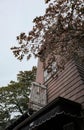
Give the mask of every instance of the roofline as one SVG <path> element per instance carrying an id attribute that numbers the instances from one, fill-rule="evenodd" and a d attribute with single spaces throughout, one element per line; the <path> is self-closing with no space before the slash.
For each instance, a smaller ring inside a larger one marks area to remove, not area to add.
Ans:
<path id="1" fill-rule="evenodd" d="M 21 124 L 17 123 L 19 124 L 15 127 L 12 128 L 16 128 L 13 130 L 16 130 L 24 126 L 29 123 L 33 122 L 34 120 L 47 112 L 52 109 L 52 108 L 57 106 L 61 104 L 59 103 L 66 104 L 69 106 L 72 106 L 79 109 L 80 111 L 81 109 L 81 104 L 75 102 L 64 98 L 62 97 L 57 97 L 57 98 L 53 100 L 53 101 L 49 103 L 44 107 L 35 113 L 33 114 L 32 115 L 21 122 L 19 123 Z M 6 129 L 4 130 L 8 130 L 10 129 Z M 17 119 L 16 121 L 18 121 Z M 22 118 L 22 117 L 21 116 L 21 118 Z"/>

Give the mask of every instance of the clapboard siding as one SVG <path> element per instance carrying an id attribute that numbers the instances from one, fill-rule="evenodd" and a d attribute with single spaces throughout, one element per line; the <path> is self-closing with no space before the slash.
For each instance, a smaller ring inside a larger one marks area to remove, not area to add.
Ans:
<path id="1" fill-rule="evenodd" d="M 65 66 L 64 70 L 61 72 L 59 71 L 44 84 L 47 86 L 47 94 L 48 102 L 50 102 L 54 99 L 59 96 L 75 101 L 81 103 L 83 106 L 84 109 L 84 68 L 78 64 L 74 62 L 76 61 L 71 60 L 71 61 L 68 62 Z"/>
<path id="2" fill-rule="evenodd" d="M 60 79 L 58 78 L 56 81 L 54 81 L 54 84 L 52 84 L 52 86 L 51 85 L 48 87 L 48 91 L 50 93 L 54 92 L 56 90 L 57 93 L 62 89 L 64 89 L 65 90 L 67 88 L 68 89 L 68 85 L 69 85 L 69 83 L 72 83 L 73 86 L 73 79 L 76 82 L 80 80 L 79 74 L 77 73 L 77 70 L 76 70 L 70 73 L 69 75 L 67 75 L 67 77 L 65 76 L 65 77 L 63 77 L 63 80 Z M 65 88 L 65 87 L 67 87 Z M 70 86 L 71 87 L 71 86 Z"/>
<path id="3" fill-rule="evenodd" d="M 72 72 L 71 75 L 69 75 L 63 80 L 62 81 L 57 79 L 57 82 L 56 80 L 52 86 L 51 84 L 48 88 L 48 91 L 51 92 L 55 90 L 56 89 L 57 91 L 57 87 L 59 91 L 61 88 L 69 87 L 66 85 L 69 85 L 69 83 L 72 83 L 73 86 L 73 78 L 76 83 L 77 81 L 75 80 L 80 80 L 79 74 L 77 72 L 75 73 L 73 74 Z M 63 76 L 63 78 L 64 78 L 64 77 Z"/>
<path id="4" fill-rule="evenodd" d="M 77 63 L 76 62 L 76 66 L 80 75 L 83 82 L 84 82 L 84 66 L 82 66 Z"/>
<path id="5" fill-rule="evenodd" d="M 53 80 L 55 80 L 58 77 L 57 75 L 59 75 L 59 79 L 62 79 L 63 80 L 63 78 L 62 78 L 63 76 L 67 76 L 68 71 L 70 73 L 70 70 L 72 70 L 72 68 L 75 66 L 74 62 L 71 63 L 70 64 L 67 64 L 67 66 L 65 66 L 65 71 L 62 73 L 59 72 L 59 71 L 53 77 L 50 77 L 50 79 L 47 82 L 45 82 L 45 86 L 46 84 L 49 84 L 49 85 L 53 83 Z M 54 77 L 54 78 L 53 78 Z"/>
<path id="6" fill-rule="evenodd" d="M 69 80 L 67 79 L 74 80 L 72 79 L 74 78 L 70 79 L 71 76 L 76 76 L 77 77 L 79 75 L 76 69 L 75 70 L 75 66 L 74 65 L 72 69 L 71 67 L 68 71 L 67 69 L 65 74 L 65 72 L 60 75 L 59 74 L 58 72 L 59 77 L 58 75 L 56 78 L 52 78 L 52 81 L 48 83 L 47 86 L 49 84 L 50 87 L 48 88 L 50 92 L 51 91 L 53 86 L 53 89 L 55 84 L 55 86 L 60 85 L 64 83 L 67 84 L 66 80 L 67 81 Z M 52 86 L 52 87 L 51 88 L 51 86 Z"/>
<path id="7" fill-rule="evenodd" d="M 84 104 L 84 95 L 82 96 L 80 96 L 80 97 L 76 99 L 76 101 L 81 103 Z"/>
<path id="8" fill-rule="evenodd" d="M 82 85 L 81 81 L 79 80 L 78 82 L 75 80 L 74 79 L 75 83 L 71 82 L 73 84 L 67 84 L 67 85 L 63 87 L 62 85 L 58 87 L 58 88 L 53 91 L 49 93 L 49 92 L 48 90 L 49 95 L 48 98 L 52 98 L 50 97 L 54 96 L 54 94 L 59 96 L 60 93 L 61 96 L 65 96 L 71 94 L 73 90 L 74 91 L 79 90 L 80 87 L 80 91 L 82 89 L 84 89 L 79 86 Z M 69 88 L 68 89 L 68 87 L 69 87 Z"/>

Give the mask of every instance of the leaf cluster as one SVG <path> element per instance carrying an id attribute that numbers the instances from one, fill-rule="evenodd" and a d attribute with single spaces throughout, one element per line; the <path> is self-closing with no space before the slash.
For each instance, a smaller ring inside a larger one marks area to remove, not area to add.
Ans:
<path id="1" fill-rule="evenodd" d="M 81 59 L 79 60 L 84 63 L 84 4 L 83 0 L 55 0 L 51 2 L 48 1 L 50 0 L 47 0 L 46 3 L 50 2 L 49 3 L 47 7 L 44 15 L 42 16 L 37 17 L 33 20 L 34 24 L 33 28 L 32 29 L 27 36 L 25 33 L 21 33 L 18 37 L 17 39 L 20 46 L 11 48 L 14 54 L 18 59 L 22 60 L 26 52 L 27 58 L 29 60 L 32 55 L 33 54 L 38 57 L 43 61 L 45 61 L 49 54 L 50 55 L 54 57 L 57 55 L 59 55 L 65 59 L 65 61 L 70 59 L 74 57 L 77 59 Z"/>
<path id="2" fill-rule="evenodd" d="M 0 88 L 0 130 L 6 129 L 5 128 L 6 126 L 10 124 L 15 120 L 21 115 L 27 111 L 28 111 L 28 104 L 30 91 L 31 85 L 32 82 L 35 81 L 36 73 L 36 67 L 33 67 L 31 71 L 20 71 L 17 75 L 17 82 L 13 81 L 9 81 L 11 82 L 6 86 Z"/>

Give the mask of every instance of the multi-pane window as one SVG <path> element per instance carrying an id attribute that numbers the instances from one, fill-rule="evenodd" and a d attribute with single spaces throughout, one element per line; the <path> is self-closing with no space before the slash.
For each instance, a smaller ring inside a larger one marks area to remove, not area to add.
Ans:
<path id="1" fill-rule="evenodd" d="M 47 81 L 56 71 L 57 73 L 57 66 L 55 61 L 51 63 L 44 71 L 44 81 Z"/>

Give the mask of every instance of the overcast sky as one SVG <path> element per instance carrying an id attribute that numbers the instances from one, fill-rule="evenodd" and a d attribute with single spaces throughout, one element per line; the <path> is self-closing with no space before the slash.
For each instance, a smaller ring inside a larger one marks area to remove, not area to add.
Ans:
<path id="1" fill-rule="evenodd" d="M 18 36 L 20 32 L 26 32 L 26 33 L 31 29 L 33 25 L 32 20 L 37 16 L 44 14 L 45 10 L 45 5 L 44 0 L 0 0 L 0 87 L 5 86 L 12 80 L 16 81 L 16 75 L 17 75 L 19 71 L 29 70 L 31 69 L 33 65 L 37 65 L 37 64 L 36 60 L 32 59 L 32 60 L 27 62 L 25 59 L 23 62 L 18 61 L 13 55 L 10 49 L 10 47 L 14 46 L 15 43 L 17 43 L 16 38 L 17 34 Z"/>

